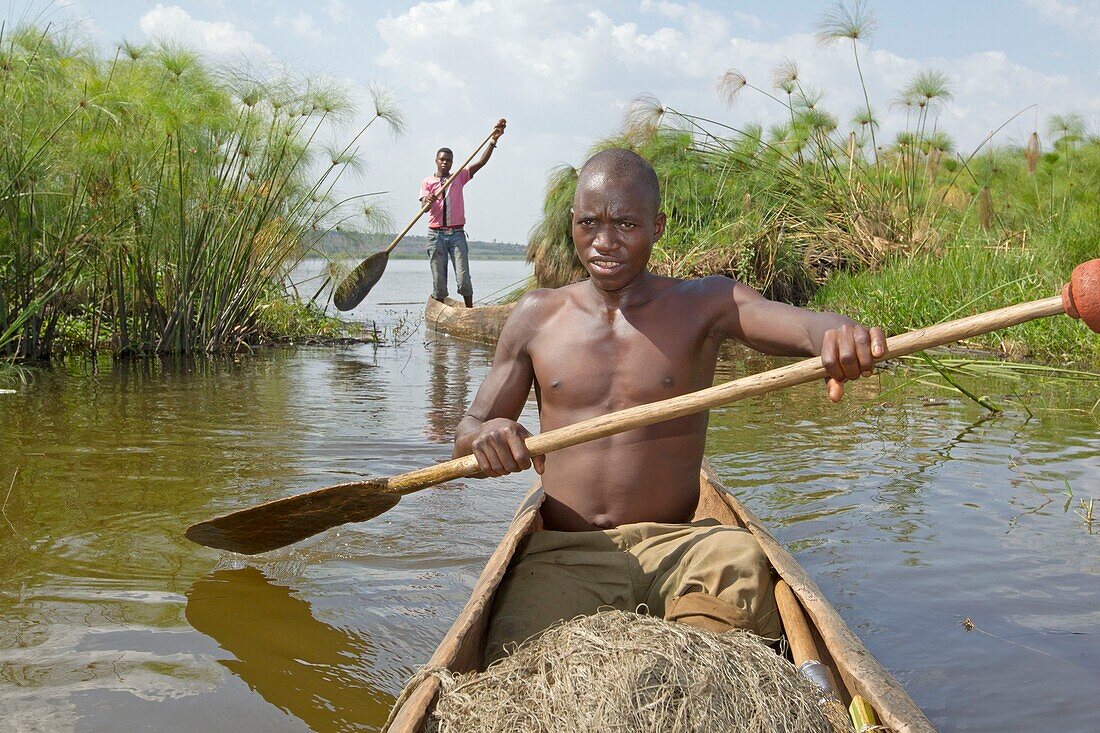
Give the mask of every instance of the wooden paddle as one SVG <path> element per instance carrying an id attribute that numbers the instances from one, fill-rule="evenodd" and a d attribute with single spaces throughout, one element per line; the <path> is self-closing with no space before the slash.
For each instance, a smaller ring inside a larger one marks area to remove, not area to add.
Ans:
<path id="1" fill-rule="evenodd" d="M 370 519 L 397 505 L 400 496 L 456 478 L 474 476 L 480 472 L 476 457 L 470 455 L 392 477 L 340 484 L 261 504 L 193 525 L 186 530 L 186 536 L 197 544 L 252 555 L 288 545 L 335 526 Z M 828 376 L 818 356 L 796 363 L 684 395 L 619 411 L 530 437 L 525 443 L 532 455 L 540 455 L 621 432 L 681 417 L 742 399 L 817 380 Z M 1012 306 L 905 333 L 887 340 L 887 353 L 878 361 L 899 357 L 1043 317 L 1064 313 L 1083 320 L 1094 331 L 1100 332 L 1100 258 L 1077 266 L 1062 295 Z"/>
<path id="2" fill-rule="evenodd" d="M 391 252 L 422 216 L 431 206 L 433 202 L 427 201 L 409 223 L 391 242 L 385 250 L 370 255 L 357 266 L 335 289 L 333 295 L 333 303 L 341 311 L 348 311 L 360 304 L 384 273 Z M 498 129 L 494 125 L 494 129 L 442 185 L 436 196 L 443 195 L 458 173 L 465 169 L 481 149 L 492 140 Z"/>

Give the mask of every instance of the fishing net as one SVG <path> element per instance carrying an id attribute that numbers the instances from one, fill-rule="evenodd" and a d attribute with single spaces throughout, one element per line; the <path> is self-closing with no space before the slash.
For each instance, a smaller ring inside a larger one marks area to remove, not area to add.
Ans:
<path id="1" fill-rule="evenodd" d="M 427 729 L 433 733 L 485 733 L 496 731 L 635 733 L 693 733 L 707 731 L 780 731 L 791 733 L 851 731 L 846 711 L 754 634 L 736 630 L 719 635 L 645 615 L 609 611 L 555 625 L 480 673 L 453 674 L 446 670 L 422 670 L 439 677 L 443 688 Z"/>

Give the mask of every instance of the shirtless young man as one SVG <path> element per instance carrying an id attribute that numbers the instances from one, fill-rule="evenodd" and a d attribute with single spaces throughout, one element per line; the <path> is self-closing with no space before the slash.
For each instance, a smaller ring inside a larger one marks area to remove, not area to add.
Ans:
<path id="1" fill-rule="evenodd" d="M 655 275 L 646 270 L 653 246 L 665 228 L 656 173 L 641 157 L 627 150 L 607 150 L 592 157 L 580 171 L 572 214 L 572 233 L 577 253 L 591 278 L 560 289 L 532 291 L 520 300 L 501 334 L 492 368 L 456 432 L 454 456 L 474 453 L 484 474 L 495 477 L 534 466 L 541 475 L 546 497 L 542 508 L 543 530 L 532 536 L 519 554 L 498 595 L 486 655 L 495 659 L 505 643 L 521 641 L 556 621 L 610 606 L 631 611 L 644 602 L 650 613 L 720 631 L 732 627 L 749 628 L 769 638 L 780 633 L 768 564 L 754 539 L 744 530 L 691 522 L 696 507 L 708 417 L 705 412 L 622 433 L 532 458 L 523 441 L 531 434 L 516 421 L 534 385 L 543 432 L 635 405 L 677 396 L 711 386 L 721 343 L 732 338 L 769 355 L 820 356 L 829 374 L 829 397 L 839 402 L 845 381 L 871 374 L 875 358 L 885 354 L 885 336 L 879 327 L 868 329 L 841 315 L 811 311 L 764 299 L 756 290 L 720 275 L 689 281 Z"/>

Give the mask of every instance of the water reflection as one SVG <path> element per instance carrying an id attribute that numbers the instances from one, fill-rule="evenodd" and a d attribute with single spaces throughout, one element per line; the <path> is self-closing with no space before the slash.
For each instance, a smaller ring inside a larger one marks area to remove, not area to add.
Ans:
<path id="1" fill-rule="evenodd" d="M 218 660 L 268 702 L 305 722 L 313 731 L 352 731 L 371 728 L 384 718 L 394 698 L 365 684 L 377 654 L 365 633 L 331 626 L 315 618 L 310 604 L 254 567 L 217 570 L 198 580 L 187 594 L 186 619 L 197 630 L 211 637 L 234 658 Z"/>
<path id="2" fill-rule="evenodd" d="M 399 346 L 272 350 L 239 360 L 64 362 L 40 373 L 29 387 L 0 401 L 0 730 L 300 731 L 377 729 L 406 679 L 428 659 L 465 601 L 490 551 L 498 543 L 532 475 L 462 482 L 411 496 L 373 521 L 348 525 L 250 563 L 253 569 L 214 571 L 219 555 L 182 539 L 186 524 L 269 499 L 358 477 L 394 475 L 448 458 L 450 435 L 487 371 L 490 351 L 430 333 Z M 1029 385 L 1026 410 L 1014 406 L 993 418 L 974 405 L 913 381 L 912 375 L 887 372 L 851 385 L 844 403 L 833 406 L 820 383 L 743 401 L 711 414 L 707 453 L 725 480 L 797 555 L 852 627 L 943 730 L 1095 729 L 1093 697 L 1100 682 L 1100 592 L 1097 538 L 1075 513 L 1081 500 L 1100 499 L 1100 413 L 1096 386 Z M 778 365 L 729 347 L 717 372 L 722 381 Z M 970 387 L 995 399 L 1020 384 L 990 380 Z M 533 400 L 522 421 L 537 427 Z M 969 616 L 979 631 L 967 632 L 960 622 Z"/>
<path id="3" fill-rule="evenodd" d="M 450 443 L 453 439 L 455 429 L 467 410 L 472 387 L 470 383 L 470 361 L 472 357 L 472 348 L 469 343 L 443 336 L 433 335 L 425 342 L 429 371 L 429 407 L 427 413 L 426 431 L 429 438 L 439 443 Z"/>
<path id="4" fill-rule="evenodd" d="M 2 526 L 10 535 L 0 539 L 0 581 L 42 574 L 76 579 L 110 577 L 138 586 L 177 591 L 177 578 L 192 576 L 207 565 L 181 536 L 181 527 L 210 513 L 211 495 L 224 496 L 226 486 L 238 485 L 243 472 L 255 483 L 288 475 L 298 440 L 286 427 L 294 404 L 286 379 L 279 378 L 289 367 L 286 353 L 271 353 L 261 362 L 246 359 L 244 364 L 232 359 L 119 361 L 108 370 L 101 361 L 72 359 L 52 371 L 39 373 L 29 389 L 0 408 L 0 477 L 6 493 Z M 9 605 L 0 592 L 0 613 Z"/>

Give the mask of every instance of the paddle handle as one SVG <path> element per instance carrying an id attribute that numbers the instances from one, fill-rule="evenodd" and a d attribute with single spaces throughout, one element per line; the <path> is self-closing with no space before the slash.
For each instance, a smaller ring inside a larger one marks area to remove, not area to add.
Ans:
<path id="1" fill-rule="evenodd" d="M 474 157 L 493 137 L 496 131 L 496 126 L 494 129 L 443 184 L 440 189 L 439 193 L 443 194 L 458 174 L 460 172 L 467 167 Z M 391 252 L 417 222 L 420 218 L 431 206 L 432 201 L 425 202 L 419 211 L 409 223 L 391 242 L 385 250 L 387 254 Z"/>
<path id="2" fill-rule="evenodd" d="M 820 655 L 802 604 L 786 581 L 780 577 L 775 583 L 774 596 L 790 651 L 793 663 L 802 675 L 814 682 L 831 697 L 838 700 L 837 689 L 832 670 L 824 664 Z"/>
<path id="3" fill-rule="evenodd" d="M 775 598 L 783 624 L 785 634 L 791 651 L 793 663 L 797 667 L 808 661 L 820 661 L 820 655 L 818 651 L 802 607 L 799 601 L 785 580 L 779 578 L 775 585 L 774 592 Z"/>
<path id="4" fill-rule="evenodd" d="M 819 357 L 812 357 L 799 362 L 683 395 L 618 411 L 532 436 L 525 441 L 531 455 L 540 455 L 615 434 L 688 415 L 750 397 L 825 378 L 827 373 Z M 1040 318 L 1065 313 L 1063 297 L 1056 296 L 1003 308 L 908 332 L 888 339 L 886 354 L 875 362 L 903 356 Z M 475 456 L 469 455 L 440 464 L 388 478 L 387 488 L 395 492 L 405 493 L 449 480 L 476 475 L 480 470 Z"/>

